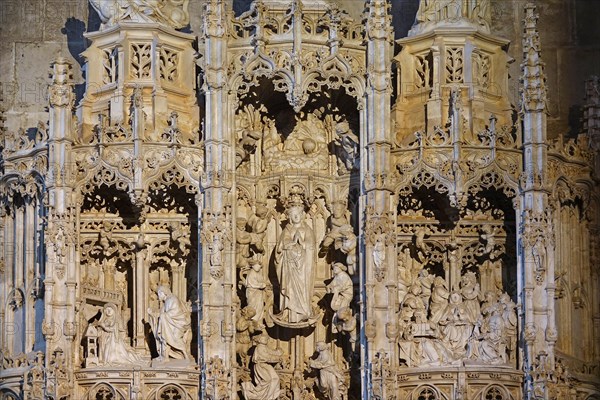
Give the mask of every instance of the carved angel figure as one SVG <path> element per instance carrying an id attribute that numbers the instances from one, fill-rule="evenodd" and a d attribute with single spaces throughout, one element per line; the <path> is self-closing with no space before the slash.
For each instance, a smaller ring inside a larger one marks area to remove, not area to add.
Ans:
<path id="1" fill-rule="evenodd" d="M 189 22 L 188 4 L 190 0 L 89 0 L 91 5 L 98 13 L 102 22 L 101 29 L 105 29 L 117 24 L 122 21 L 153 23 L 157 23 L 166 25 L 176 29 L 184 28 Z"/>
<path id="2" fill-rule="evenodd" d="M 106 303 L 103 308 L 101 317 L 97 324 L 100 329 L 100 344 L 99 360 L 101 365 L 113 366 L 117 365 L 138 364 L 142 363 L 143 361 L 126 342 L 125 330 L 122 324 L 122 320 L 118 306 L 112 303 Z"/>
<path id="3" fill-rule="evenodd" d="M 188 360 L 192 358 L 189 352 L 192 337 L 191 326 L 191 317 L 187 306 L 171 292 L 169 288 L 165 286 L 159 286 L 157 292 L 159 300 L 163 302 L 162 308 L 158 311 L 152 309 L 148 309 L 148 313 L 150 318 L 150 324 L 157 343 L 160 361 L 166 361 L 169 359 L 181 359 Z"/>
<path id="4" fill-rule="evenodd" d="M 257 205 L 256 208 L 255 213 L 251 215 L 248 219 L 247 224 L 251 229 L 251 242 L 257 252 L 262 253 L 264 252 L 264 240 L 270 217 L 268 208 L 263 205 Z"/>
<path id="5" fill-rule="evenodd" d="M 247 268 L 249 257 L 250 259 L 250 245 L 252 241 L 252 237 L 251 233 L 246 230 L 247 220 L 244 218 L 237 218 L 236 223 L 236 242 L 237 246 L 236 261 L 236 266 L 242 269 Z"/>
<path id="6" fill-rule="evenodd" d="M 356 330 L 357 326 L 357 321 L 355 316 L 354 316 L 350 307 L 346 307 L 341 309 L 336 312 L 333 318 L 332 333 L 339 333 L 348 334 L 350 343 L 355 343 L 357 339 L 357 334 Z"/>

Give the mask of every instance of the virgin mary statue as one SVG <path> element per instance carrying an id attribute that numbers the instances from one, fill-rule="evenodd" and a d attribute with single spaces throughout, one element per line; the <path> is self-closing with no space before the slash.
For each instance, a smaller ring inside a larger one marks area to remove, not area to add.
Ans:
<path id="1" fill-rule="evenodd" d="M 281 313 L 277 318 L 292 323 L 298 323 L 307 321 L 313 316 L 311 303 L 316 262 L 315 255 L 315 236 L 313 230 L 305 221 L 304 209 L 300 200 L 289 205 L 287 212 L 289 220 L 280 237 L 275 250 L 275 262 L 280 291 L 280 307 Z"/>

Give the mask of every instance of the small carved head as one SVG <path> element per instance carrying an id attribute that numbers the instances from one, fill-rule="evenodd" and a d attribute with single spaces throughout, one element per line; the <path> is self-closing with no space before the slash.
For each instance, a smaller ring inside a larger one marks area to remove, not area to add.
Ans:
<path id="1" fill-rule="evenodd" d="M 445 287 L 446 285 L 445 279 L 444 278 L 440 276 L 436 276 L 434 280 L 434 286 L 439 287 Z"/>
<path id="2" fill-rule="evenodd" d="M 165 299 L 171 295 L 171 291 L 167 286 L 161 285 L 157 287 L 157 293 L 158 297 L 160 300 L 164 300 Z"/>
<path id="3" fill-rule="evenodd" d="M 248 319 L 252 319 L 256 314 L 256 312 L 253 307 L 249 306 L 245 306 L 241 311 L 242 316 Z"/>
<path id="4" fill-rule="evenodd" d="M 347 121 L 341 121 L 339 122 L 338 122 L 335 129 L 337 134 L 340 135 L 346 134 L 350 129 L 349 125 Z"/>
<path id="5" fill-rule="evenodd" d="M 309 154 L 314 153 L 317 147 L 317 143 L 313 140 L 314 139 L 308 138 L 303 141 L 302 146 L 304 153 L 308 155 Z"/>
<path id="6" fill-rule="evenodd" d="M 268 209 L 266 206 L 262 205 L 257 205 L 256 208 L 255 213 L 259 218 L 263 218 L 267 215 L 268 211 Z"/>
<path id="7" fill-rule="evenodd" d="M 289 208 L 288 207 L 287 213 L 290 220 L 292 224 L 298 224 L 303 221 L 304 215 L 304 210 L 302 206 L 296 205 L 294 205 Z"/>
<path id="8" fill-rule="evenodd" d="M 332 270 L 335 275 L 339 274 L 339 273 L 347 271 L 347 267 L 343 264 L 339 262 L 337 262 L 332 265 Z"/>
<path id="9" fill-rule="evenodd" d="M 414 295 L 419 295 L 421 292 L 421 288 L 419 284 L 417 282 L 410 287 L 410 293 L 412 293 Z"/>
<path id="10" fill-rule="evenodd" d="M 258 344 L 267 345 L 269 340 L 269 336 L 265 333 L 264 333 L 260 335 L 256 338 L 256 341 Z"/>
<path id="11" fill-rule="evenodd" d="M 259 271 L 262 269 L 262 266 L 259 259 L 254 258 L 250 258 L 249 261 L 250 266 L 253 270 L 258 272 Z"/>
<path id="12" fill-rule="evenodd" d="M 351 308 L 349 307 L 344 307 L 340 309 L 337 312 L 338 319 L 342 321 L 348 321 L 353 317 Z"/>
<path id="13" fill-rule="evenodd" d="M 328 350 L 329 347 L 328 344 L 322 341 L 320 341 L 316 343 L 316 351 L 321 352 Z"/>

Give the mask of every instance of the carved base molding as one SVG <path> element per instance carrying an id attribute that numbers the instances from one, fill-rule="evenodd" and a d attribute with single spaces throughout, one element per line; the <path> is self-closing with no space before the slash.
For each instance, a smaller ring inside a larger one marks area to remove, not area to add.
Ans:
<path id="1" fill-rule="evenodd" d="M 94 399 L 98 398 L 118 400 L 123 399 L 150 399 L 154 400 L 179 399 L 184 400 L 197 398 L 200 384 L 200 372 L 195 365 L 189 368 L 169 369 L 144 368 L 140 369 L 122 368 L 89 368 L 75 372 L 75 399 Z M 99 392 L 107 397 L 97 397 Z"/>
<path id="2" fill-rule="evenodd" d="M 523 373 L 511 368 L 486 368 L 472 366 L 472 367 L 403 369 L 390 379 L 396 379 L 392 387 L 396 389 L 394 393 L 388 393 L 387 398 L 391 398 L 411 400 L 415 399 L 456 400 L 465 399 L 482 400 L 486 399 L 503 400 L 519 400 L 523 398 L 522 391 Z M 379 382 L 374 381 L 374 387 Z"/>

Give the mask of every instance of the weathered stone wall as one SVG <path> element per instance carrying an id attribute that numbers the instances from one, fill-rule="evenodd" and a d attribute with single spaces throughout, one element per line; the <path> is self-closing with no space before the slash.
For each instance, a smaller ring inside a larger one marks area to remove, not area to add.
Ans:
<path id="1" fill-rule="evenodd" d="M 38 120 L 46 120 L 46 88 L 48 80 L 48 69 L 50 61 L 59 54 L 70 58 L 76 67 L 74 78 L 79 85 L 77 91 L 79 98 L 83 92 L 84 72 L 78 66 L 83 63 L 79 55 L 87 45 L 83 33 L 87 30 L 93 31 L 98 29 L 100 22 L 97 16 L 85 0 L 4 0 L 0 5 L 0 83 L 3 92 L 2 106 L 6 111 L 7 127 L 12 130 L 37 126 Z M 600 2 L 587 0 L 538 0 L 543 53 L 548 79 L 550 104 L 549 137 L 555 137 L 560 134 L 574 135 L 578 132 L 579 108 L 583 95 L 583 82 L 589 75 L 600 74 L 600 27 L 596 17 L 600 11 Z M 493 32 L 513 41 L 508 52 L 515 60 L 511 67 L 511 87 L 509 95 L 515 104 L 518 97 L 519 66 L 522 52 L 521 45 L 523 9 L 525 1 L 495 0 L 493 4 Z M 397 38 L 404 36 L 412 24 L 418 5 L 418 0 L 392 0 L 392 10 Z M 191 24 L 189 31 L 196 34 L 200 31 L 203 0 L 192 0 L 190 4 Z M 359 17 L 364 5 L 363 0 L 342 0 L 338 2 L 355 17 Z M 232 7 L 237 14 L 248 8 L 249 0 L 232 0 Z"/>

